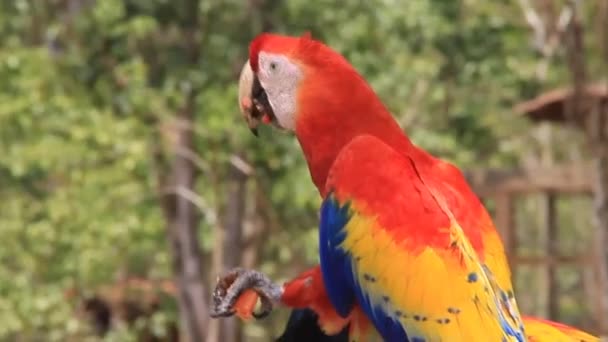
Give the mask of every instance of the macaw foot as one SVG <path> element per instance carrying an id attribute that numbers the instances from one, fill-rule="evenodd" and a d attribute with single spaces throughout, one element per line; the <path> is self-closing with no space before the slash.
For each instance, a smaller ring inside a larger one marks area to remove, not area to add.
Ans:
<path id="1" fill-rule="evenodd" d="M 259 319 L 267 316 L 272 310 L 274 305 L 280 302 L 283 291 L 283 287 L 273 282 L 264 274 L 258 271 L 238 268 L 229 271 L 224 277 L 219 278 L 213 294 L 213 306 L 211 310 L 210 316 L 215 318 L 222 317 L 228 317 L 236 314 L 240 317 L 246 319 L 252 317 Z M 259 296 L 262 309 L 258 312 L 254 311 Z"/>

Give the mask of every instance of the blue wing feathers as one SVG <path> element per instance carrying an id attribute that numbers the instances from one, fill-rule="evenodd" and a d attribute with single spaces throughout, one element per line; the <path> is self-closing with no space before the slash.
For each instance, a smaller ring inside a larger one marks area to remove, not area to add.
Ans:
<path id="1" fill-rule="evenodd" d="M 324 283 L 331 302 L 341 316 L 346 317 L 350 312 L 354 304 L 355 296 L 352 285 L 352 273 L 351 264 L 346 253 L 345 253 L 338 247 L 344 241 L 345 233 L 341 230 L 349 220 L 348 205 L 340 207 L 329 195 L 322 205 L 319 232 L 320 261 Z"/>
<path id="2" fill-rule="evenodd" d="M 350 208 L 349 204 L 342 205 L 329 194 L 324 201 L 321 208 L 321 216 L 319 229 L 321 266 L 324 283 L 331 302 L 341 316 L 346 317 L 352 309 L 356 299 L 385 341 L 408 341 L 407 336 L 399 321 L 387 314 L 382 307 L 374 305 L 356 282 L 353 267 L 352 256 L 340 246 L 348 233 L 343 229 L 350 219 Z M 376 281 L 373 277 L 364 275 L 365 281 Z"/>

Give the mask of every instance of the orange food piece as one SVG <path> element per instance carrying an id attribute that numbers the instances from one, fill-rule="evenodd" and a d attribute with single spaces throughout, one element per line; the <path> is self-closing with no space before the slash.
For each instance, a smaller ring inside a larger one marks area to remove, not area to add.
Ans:
<path id="1" fill-rule="evenodd" d="M 236 301 L 234 305 L 235 314 L 243 320 L 247 321 L 253 318 L 253 315 L 252 315 L 259 297 L 255 291 L 251 290 L 245 290 L 239 297 Z"/>

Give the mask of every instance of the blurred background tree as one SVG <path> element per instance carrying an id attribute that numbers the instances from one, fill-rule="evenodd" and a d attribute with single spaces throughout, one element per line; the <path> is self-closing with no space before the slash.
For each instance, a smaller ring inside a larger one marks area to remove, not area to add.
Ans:
<path id="1" fill-rule="evenodd" d="M 264 30 L 298 35 L 308 31 L 345 55 L 369 81 L 416 143 L 463 168 L 545 166 L 567 162 L 581 163 L 589 157 L 582 134 L 546 124 L 533 126 L 513 113 L 513 105 L 547 88 L 570 83 L 571 77 L 559 24 L 560 14 L 571 2 L 553 0 L 533 1 L 394 1 L 158 0 L 18 0 L 0 2 L 0 239 L 0 341 L 79 341 L 100 338 L 125 341 L 156 337 L 162 340 L 173 339 L 180 311 L 194 321 L 179 320 L 180 331 L 206 341 L 266 341 L 280 332 L 288 311 L 277 311 L 267 320 L 242 326 L 237 321 L 208 321 L 206 309 L 215 273 L 239 265 L 258 268 L 278 279 L 287 279 L 316 261 L 316 211 L 320 202 L 294 138 L 266 129 L 257 140 L 248 132 L 237 111 L 236 84 L 251 39 Z M 559 200 L 560 250 L 585 250 L 591 243 L 591 198 L 584 196 Z M 601 1 L 581 3 L 578 15 L 584 30 L 587 74 L 606 80 L 601 54 Z M 559 309 L 561 321 L 593 329 L 593 320 L 577 275 L 566 268 L 559 275 L 566 285 Z M 543 199 L 532 196 L 518 202 L 521 248 L 533 253 L 546 243 L 539 214 Z M 518 273 L 518 293 L 524 312 L 547 316 L 537 268 Z M 530 20 L 530 9 L 535 10 L 546 27 L 543 38 Z M 92 326 L 85 318 L 94 315 L 100 323 Z M 163 284 L 163 280 L 176 279 L 178 286 Z"/>

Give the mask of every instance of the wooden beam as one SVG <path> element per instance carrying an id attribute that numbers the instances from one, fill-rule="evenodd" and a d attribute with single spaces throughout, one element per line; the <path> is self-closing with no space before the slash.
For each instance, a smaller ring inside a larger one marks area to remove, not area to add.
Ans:
<path id="1" fill-rule="evenodd" d="M 476 170 L 471 170 L 464 173 L 465 177 L 478 196 L 483 197 L 490 197 L 494 198 L 497 194 L 504 193 L 529 193 L 551 191 L 565 194 L 582 193 L 592 193 L 595 174 L 592 167 L 587 163 L 582 163 L 578 164 L 564 165 L 548 168 L 525 169 L 507 170 L 492 169 Z"/>
<path id="2" fill-rule="evenodd" d="M 497 228 L 502 238 L 507 258 L 510 264 L 513 277 L 515 277 L 517 264 L 516 260 L 517 244 L 517 234 L 514 216 L 514 199 L 507 193 L 497 194 L 494 198 L 495 204 L 495 220 Z"/>
<path id="3" fill-rule="evenodd" d="M 546 254 L 549 256 L 559 255 L 558 241 L 559 241 L 557 221 L 556 200 L 556 194 L 549 192 L 545 194 L 543 201 L 543 211 L 544 217 L 543 219 L 546 242 Z M 559 283 L 557 277 L 557 265 L 551 263 L 547 265 L 546 273 L 547 275 L 547 311 L 549 319 L 556 321 L 559 321 Z"/>
<path id="4" fill-rule="evenodd" d="M 588 255 L 580 254 L 582 255 L 562 256 L 564 255 L 546 256 L 518 256 L 514 257 L 513 261 L 521 265 L 541 266 L 542 265 L 586 265 L 590 264 L 593 260 L 592 256 Z"/>

